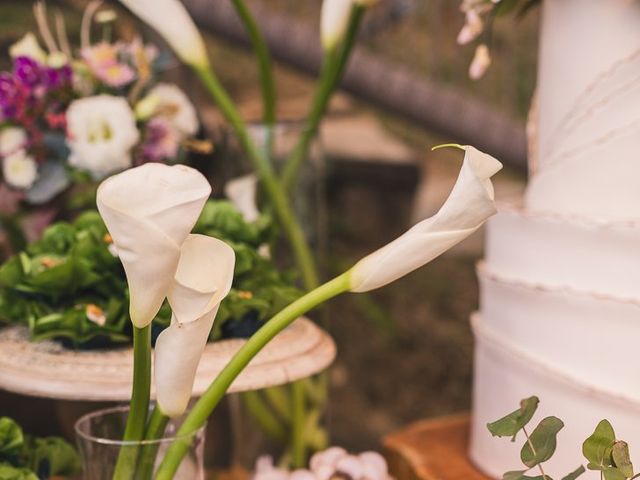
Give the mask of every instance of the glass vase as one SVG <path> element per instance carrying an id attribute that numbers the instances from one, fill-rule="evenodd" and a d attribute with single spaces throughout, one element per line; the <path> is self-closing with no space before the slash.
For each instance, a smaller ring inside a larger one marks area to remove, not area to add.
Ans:
<path id="1" fill-rule="evenodd" d="M 94 412 L 83 416 L 75 424 L 76 439 L 82 461 L 83 475 L 83 480 L 113 480 L 115 467 L 121 451 L 135 456 L 144 451 L 157 451 L 153 472 L 162 461 L 167 450 L 172 443 L 177 440 L 189 442 L 190 446 L 173 480 L 205 480 L 204 459 L 204 449 L 205 427 L 187 436 L 177 437 L 176 433 L 183 419 L 171 420 L 168 424 L 163 437 L 157 440 L 139 441 L 122 441 L 129 407 L 115 407 Z M 137 468 L 132 480 L 151 480 L 151 475 L 143 475 L 141 468 Z"/>

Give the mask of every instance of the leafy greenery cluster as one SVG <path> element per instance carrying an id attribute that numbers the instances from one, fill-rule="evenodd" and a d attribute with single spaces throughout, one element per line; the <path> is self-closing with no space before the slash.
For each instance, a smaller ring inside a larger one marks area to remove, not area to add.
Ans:
<path id="1" fill-rule="evenodd" d="M 553 480 L 550 476 L 545 473 L 543 463 L 549 460 L 555 452 L 557 444 L 557 435 L 565 425 L 558 417 L 550 416 L 542 419 L 531 433 L 527 432 L 526 427 L 536 412 L 540 400 L 534 396 L 521 401 L 519 409 L 498 420 L 487 425 L 493 436 L 504 437 L 511 437 L 513 442 L 520 431 L 527 437 L 520 453 L 521 460 L 527 469 L 507 472 L 503 476 L 503 480 Z M 609 421 L 603 419 L 597 426 L 593 434 L 584 441 L 582 448 L 583 455 L 588 460 L 587 469 L 600 472 L 601 480 L 627 480 L 640 478 L 640 473 L 635 475 L 630 457 L 627 443 L 617 439 L 614 430 Z M 574 480 L 586 472 L 586 468 L 582 465 L 574 471 L 564 476 L 561 480 Z M 537 467 L 541 475 L 534 476 L 526 475 L 530 470 Z"/>
<path id="2" fill-rule="evenodd" d="M 75 449 L 61 438 L 55 437 L 38 438 L 25 435 L 21 427 L 13 420 L 7 417 L 0 417 L 0 480 L 32 480 L 47 479 L 54 476 L 73 476 L 80 473 L 81 466 L 79 457 Z"/>
<path id="3" fill-rule="evenodd" d="M 111 239 L 103 222 L 97 211 L 93 210 L 80 215 L 73 223 L 60 222 L 50 226 L 39 240 L 27 246 L 25 250 L 6 261 L 0 268 L 0 319 L 7 323 L 28 325 L 33 341 L 55 338 L 75 347 L 98 347 L 130 342 L 132 333 L 128 313 L 128 291 L 124 269 L 111 244 Z M 216 237 L 227 242 L 236 252 L 236 265 L 232 290 L 222 303 L 211 336 L 212 340 L 220 338 L 229 322 L 244 322 L 248 319 L 257 326 L 300 295 L 291 275 L 278 271 L 271 260 L 260 255 L 261 246 L 268 244 L 273 236 L 272 223 L 266 215 L 248 224 L 233 205 L 226 201 L 210 200 L 206 204 L 193 232 Z M 172 313 L 166 301 L 153 324 L 156 334 L 169 324 Z"/>

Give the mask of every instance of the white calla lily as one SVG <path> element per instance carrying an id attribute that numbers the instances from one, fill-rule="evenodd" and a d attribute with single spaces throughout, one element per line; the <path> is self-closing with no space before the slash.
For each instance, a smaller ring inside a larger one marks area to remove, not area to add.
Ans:
<path id="1" fill-rule="evenodd" d="M 128 9 L 158 32 L 184 62 L 198 68 L 209 68 L 209 62 L 205 43 L 198 29 L 184 6 L 180 0 L 120 0 Z"/>
<path id="2" fill-rule="evenodd" d="M 155 350 L 155 379 L 158 405 L 163 413 L 172 417 L 181 415 L 185 410 L 189 402 L 198 365 L 220 304 L 231 288 L 235 262 L 235 255 L 233 249 L 225 243 L 212 237 L 191 234 L 183 244 L 173 286 L 168 296 L 173 312 L 171 325 L 160 334 L 157 340 Z"/>
<path id="3" fill-rule="evenodd" d="M 470 146 L 465 146 L 466 153 L 463 164 L 455 185 L 447 200 L 435 215 L 420 222 L 395 240 L 359 261 L 350 271 L 350 290 L 354 292 L 364 292 L 381 287 L 396 280 L 431 261 L 479 229 L 487 219 L 496 212 L 493 187 L 490 178 L 502 168 L 502 164 L 492 157 Z"/>
<path id="4" fill-rule="evenodd" d="M 254 222 L 259 218 L 260 214 L 256 204 L 257 182 L 258 180 L 256 174 L 249 174 L 235 178 L 227 182 L 224 190 L 226 196 L 240 212 L 246 222 Z"/>
<path id="5" fill-rule="evenodd" d="M 337 44 L 342 41 L 347 31 L 350 15 L 353 4 L 353 0 L 324 0 L 322 5 L 320 29 L 322 46 L 326 50 L 330 50 L 336 47 Z"/>
<path id="6" fill-rule="evenodd" d="M 112 238 L 126 273 L 130 294 L 130 316 L 135 327 L 142 328 L 149 324 L 157 313 L 172 286 L 180 255 L 180 248 L 197 220 L 212 190 L 205 177 L 195 169 L 181 165 L 169 166 L 157 163 L 148 163 L 111 177 L 100 184 L 97 194 L 97 206 Z"/>

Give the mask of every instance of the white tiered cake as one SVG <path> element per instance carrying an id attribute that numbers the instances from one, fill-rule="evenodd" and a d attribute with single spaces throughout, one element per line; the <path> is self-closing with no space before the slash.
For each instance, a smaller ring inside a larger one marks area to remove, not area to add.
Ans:
<path id="1" fill-rule="evenodd" d="M 559 434 L 557 451 L 546 472 L 559 478 L 582 464 L 581 445 L 602 418 L 610 419 L 619 437 L 630 442 L 632 455 L 640 450 L 640 295 L 640 4 L 637 0 L 544 0 L 538 82 L 538 110 L 530 168 L 531 174 L 523 209 L 505 206 L 489 223 L 486 260 L 478 268 L 481 286 L 481 311 L 472 318 L 476 347 L 471 457 L 478 467 L 496 479 L 509 470 L 522 469 L 519 458 L 520 444 L 490 437 L 485 425 L 516 409 L 520 398 L 539 395 L 541 404 L 534 421 L 551 414 L 565 420 L 566 428 Z"/>

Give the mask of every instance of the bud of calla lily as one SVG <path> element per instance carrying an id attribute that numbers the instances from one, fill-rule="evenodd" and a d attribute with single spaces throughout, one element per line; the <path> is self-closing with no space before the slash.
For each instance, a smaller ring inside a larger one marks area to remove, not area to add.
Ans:
<path id="1" fill-rule="evenodd" d="M 322 45 L 325 50 L 332 50 L 337 44 L 341 42 L 346 34 L 348 26 L 350 14 L 353 4 L 353 0 L 324 0 L 322 5 L 321 14 L 321 23 L 320 28 Z"/>
<path id="2" fill-rule="evenodd" d="M 490 178 L 502 168 L 502 164 L 492 157 L 467 145 L 464 161 L 455 185 L 447 200 L 435 215 L 422 221 L 395 240 L 359 261 L 350 272 L 350 292 L 364 292 L 378 288 L 390 283 L 424 265 L 454 246 L 480 228 L 487 219 L 496 212 L 493 187 Z"/>
<path id="3" fill-rule="evenodd" d="M 173 311 L 172 324 L 159 335 L 155 348 L 155 375 L 157 400 L 162 412 L 171 417 L 179 416 L 184 412 L 189 402 L 198 365 L 220 304 L 231 288 L 235 262 L 235 255 L 233 249 L 225 243 L 212 237 L 191 234 L 183 244 L 173 286 L 168 296 Z"/>
<path id="4" fill-rule="evenodd" d="M 111 236 L 126 273 L 130 294 L 130 316 L 135 327 L 142 328 L 148 325 L 156 315 L 171 287 L 178 264 L 181 246 L 197 220 L 212 190 L 205 177 L 195 169 L 181 165 L 169 166 L 157 163 L 148 163 L 111 177 L 101 183 L 97 192 L 97 206 Z"/>
<path id="5" fill-rule="evenodd" d="M 158 32 L 184 62 L 196 68 L 209 68 L 209 63 L 205 43 L 198 29 L 184 6 L 180 0 L 120 0 L 128 9 Z"/>

